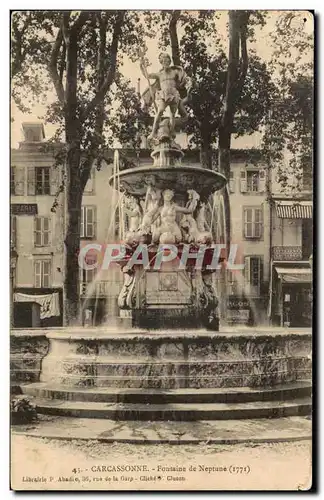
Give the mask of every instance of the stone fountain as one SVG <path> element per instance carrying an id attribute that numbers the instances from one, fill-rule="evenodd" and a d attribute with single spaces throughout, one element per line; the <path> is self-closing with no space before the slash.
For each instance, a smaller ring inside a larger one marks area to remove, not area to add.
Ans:
<path id="1" fill-rule="evenodd" d="M 144 75 L 149 79 L 154 77 L 155 83 L 143 94 L 149 98 L 148 103 L 156 98 L 156 114 L 150 138 L 154 145 L 152 153 L 153 165 L 149 167 L 140 167 L 126 170 L 118 173 L 118 180 L 113 176 L 110 180 L 111 185 L 118 185 L 125 195 L 125 210 L 129 220 L 125 241 L 128 246 L 127 258 L 120 262 L 124 275 L 124 285 L 119 296 L 118 302 L 122 318 L 128 318 L 130 326 L 149 328 L 199 328 L 203 327 L 218 331 L 219 327 L 218 302 L 212 276 L 213 272 L 209 268 L 213 238 L 210 227 L 211 201 L 212 194 L 226 186 L 226 178 L 220 173 L 203 168 L 191 167 L 182 163 L 183 153 L 175 141 L 175 114 L 178 109 L 183 122 L 187 117 L 184 105 L 191 90 L 191 81 L 181 67 L 171 66 L 169 55 L 161 54 L 160 59 L 163 69 L 157 74 L 147 75 L 143 61 L 141 65 Z M 128 267 L 128 263 L 143 244 L 148 248 L 149 264 L 143 272 L 143 266 Z M 168 260 L 158 267 L 156 263 L 161 261 L 160 253 L 170 253 L 170 245 L 177 250 L 172 263 Z M 196 261 L 193 257 L 204 246 L 205 256 L 199 271 L 195 268 Z M 170 107 L 170 117 L 163 117 L 163 111 Z M 180 91 L 185 89 L 187 93 L 183 99 L 180 98 Z M 185 253 L 189 254 L 184 265 L 179 266 L 185 257 Z"/>
<path id="2" fill-rule="evenodd" d="M 206 218 L 206 212 L 210 196 L 225 185 L 226 179 L 219 173 L 204 169 L 191 167 L 179 164 L 172 165 L 172 160 L 178 151 L 165 142 L 158 145 L 157 156 L 161 164 L 155 160 L 156 166 L 135 168 L 123 171 L 119 174 L 119 184 L 126 195 L 124 199 L 129 223 L 126 233 L 127 256 L 120 263 L 124 276 L 124 284 L 118 299 L 118 303 L 122 317 L 132 319 L 131 326 L 156 328 L 171 327 L 203 327 L 218 330 L 218 302 L 213 284 L 212 275 L 213 271 L 208 269 L 212 249 L 213 239 Z M 149 255 L 149 266 L 138 265 L 128 266 L 135 252 L 137 256 L 142 247 Z M 201 268 L 197 270 L 195 255 L 203 248 L 205 252 Z M 166 256 L 170 252 L 170 248 L 178 249 L 171 263 Z M 170 159 L 170 166 L 164 166 L 165 156 Z M 187 253 L 185 265 L 179 265 Z"/>
<path id="3" fill-rule="evenodd" d="M 124 243 L 128 251 L 118 260 L 125 281 L 118 299 L 121 327 L 55 329 L 37 333 L 35 337 L 27 332 L 19 332 L 12 336 L 12 380 L 16 383 L 25 382 L 22 391 L 35 397 L 39 413 L 69 416 L 124 420 L 210 420 L 244 418 L 279 417 L 308 414 L 310 410 L 311 378 L 311 332 L 271 329 L 219 330 L 218 300 L 210 264 L 213 241 L 210 220 L 210 197 L 225 186 L 227 180 L 218 172 L 186 165 L 180 148 L 175 142 L 174 126 L 176 110 L 185 120 L 184 98 L 179 98 L 182 89 L 190 90 L 190 82 L 181 67 L 170 67 L 169 57 L 161 56 L 162 70 L 154 76 L 155 82 L 146 95 L 149 101 L 156 99 L 156 113 L 151 138 L 153 143 L 152 166 L 119 171 L 110 183 L 119 186 L 124 194 L 124 206 L 127 219 Z M 130 266 L 130 262 L 143 256 L 143 248 L 147 249 L 147 262 Z M 202 246 L 205 250 L 199 267 L 195 266 L 197 254 Z M 170 109 L 170 118 L 162 116 L 167 105 Z M 148 79 L 152 76 L 147 74 L 143 65 L 142 69 Z"/>

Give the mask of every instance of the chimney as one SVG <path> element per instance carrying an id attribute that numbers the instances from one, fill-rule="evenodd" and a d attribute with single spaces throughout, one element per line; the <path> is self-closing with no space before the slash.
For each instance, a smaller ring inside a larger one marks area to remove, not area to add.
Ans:
<path id="1" fill-rule="evenodd" d="M 45 138 L 45 133 L 44 126 L 42 122 L 25 122 L 21 124 L 23 125 L 22 126 L 24 137 L 24 142 L 42 142 Z"/>

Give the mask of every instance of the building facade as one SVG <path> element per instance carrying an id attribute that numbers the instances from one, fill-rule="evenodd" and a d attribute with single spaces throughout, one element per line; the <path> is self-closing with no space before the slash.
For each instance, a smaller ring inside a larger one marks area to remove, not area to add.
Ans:
<path id="1" fill-rule="evenodd" d="M 63 193 L 56 196 L 60 187 L 62 171 L 54 165 L 53 155 L 42 148 L 46 143 L 43 124 L 38 123 L 23 123 L 24 139 L 17 149 L 13 149 L 11 155 L 11 275 L 14 305 L 13 323 L 17 327 L 38 327 L 63 325 L 63 312 L 65 207 Z M 232 149 L 229 188 L 230 194 L 232 243 L 237 245 L 238 261 L 244 265 L 244 269 L 226 272 L 226 300 L 224 321 L 231 324 L 263 324 L 269 320 L 269 290 L 273 283 L 274 248 L 286 245 L 286 239 L 283 244 L 279 237 L 289 238 L 287 230 L 273 224 L 276 213 L 274 196 L 270 196 L 271 187 L 268 176 L 268 170 L 262 160 L 260 149 Z M 94 167 L 83 195 L 80 233 L 82 246 L 93 241 L 103 244 L 115 240 L 114 227 L 116 201 L 114 191 L 108 183 L 113 171 L 112 157 L 114 152 L 109 152 L 109 161 L 103 163 L 100 172 Z M 80 269 L 80 292 L 84 322 L 98 325 L 118 314 L 117 298 L 121 285 L 122 276 L 118 270 L 98 271 L 88 271 Z M 144 148 L 139 151 L 124 148 L 123 153 L 133 166 L 153 164 L 149 150 Z M 194 166 L 200 164 L 199 151 L 185 150 L 184 163 Z M 186 138 L 180 137 L 176 139 L 185 148 L 187 144 Z M 302 237 L 299 231 L 299 240 L 291 242 L 289 246 L 298 246 Z M 297 236 L 291 224 L 289 234 Z M 306 225 L 299 221 L 301 225 L 300 231 L 305 231 Z M 56 199 L 56 210 L 51 210 Z"/>
<path id="2" fill-rule="evenodd" d="M 272 324 L 280 326 L 295 327 L 310 327 L 312 323 L 312 303 L 313 299 L 312 276 L 313 230 L 313 215 L 312 182 L 309 171 L 304 171 L 300 184 L 294 192 L 283 192 L 282 187 L 276 181 L 276 175 L 274 171 L 271 186 L 270 208 L 271 212 L 270 241 L 271 254 L 270 267 L 269 302 L 268 315 Z"/>
<path id="3" fill-rule="evenodd" d="M 266 315 L 268 295 L 269 271 L 269 219 L 270 215 L 268 197 L 267 169 L 263 162 L 259 150 L 233 150 L 231 156 L 231 167 L 229 184 L 231 207 L 231 239 L 233 244 L 237 243 L 244 269 L 239 271 L 228 272 L 227 282 L 228 296 L 228 321 L 235 323 L 259 324 L 266 322 Z"/>

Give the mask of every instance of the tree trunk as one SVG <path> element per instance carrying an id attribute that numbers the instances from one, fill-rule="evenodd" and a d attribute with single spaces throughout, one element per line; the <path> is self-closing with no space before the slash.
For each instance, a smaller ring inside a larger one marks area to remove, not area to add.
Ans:
<path id="1" fill-rule="evenodd" d="M 178 37 L 177 32 L 177 23 L 179 19 L 181 14 L 181 10 L 177 11 L 172 11 L 169 26 L 169 31 L 171 47 L 173 63 L 174 65 L 181 66 L 180 53 Z"/>
<path id="2" fill-rule="evenodd" d="M 233 126 L 237 93 L 239 90 L 237 86 L 239 75 L 240 61 L 239 57 L 240 51 L 240 13 L 237 11 L 229 11 L 229 50 L 227 74 L 224 108 L 220 126 L 219 128 L 218 161 L 219 170 L 226 178 L 229 183 L 230 176 L 230 157 L 231 137 Z M 228 185 L 223 188 L 223 196 L 225 215 L 225 235 L 226 253 L 228 257 L 230 251 L 231 237 L 231 224 L 230 201 Z M 222 317 L 226 319 L 227 301 L 227 277 L 226 268 L 223 266 L 222 271 L 220 308 Z"/>
<path id="3" fill-rule="evenodd" d="M 219 130 L 219 143 L 218 160 L 219 170 L 226 178 L 229 182 L 230 174 L 230 143 L 231 133 L 225 130 Z M 230 202 L 228 186 L 223 189 L 223 194 L 225 213 L 225 220 L 226 228 L 225 241 L 227 249 L 227 254 L 229 254 L 231 238 L 231 223 L 230 206 Z"/>
<path id="4" fill-rule="evenodd" d="M 240 90 L 237 85 L 240 69 L 240 44 L 241 22 L 241 12 L 237 11 L 229 11 L 229 51 L 227 75 L 224 108 L 221 123 L 219 129 L 219 148 L 218 163 L 220 172 L 224 175 L 229 182 L 230 176 L 230 157 L 231 137 L 233 126 L 237 94 Z M 224 191 L 225 216 L 226 222 L 226 239 L 227 251 L 229 251 L 231 236 L 231 228 L 230 209 L 228 187 Z M 243 84 L 245 82 L 239 82 Z"/>
<path id="5" fill-rule="evenodd" d="M 66 165 L 67 172 L 66 193 L 65 220 L 65 257 L 64 268 L 65 272 L 64 279 L 64 316 L 65 324 L 76 324 L 80 322 L 79 313 L 79 270 L 78 257 L 80 246 L 80 231 L 82 192 L 80 180 L 80 162 L 81 158 L 80 141 L 80 121 L 78 117 L 77 92 L 77 33 L 66 34 L 66 93 L 65 126 L 66 142 L 68 150 Z"/>
<path id="6" fill-rule="evenodd" d="M 65 273 L 64 286 L 64 314 L 65 324 L 75 324 L 80 322 L 79 313 L 79 270 L 78 255 L 80 247 L 80 227 L 81 215 L 82 193 L 80 185 L 79 171 L 80 157 L 80 148 L 76 146 L 68 152 L 67 165 L 66 207 L 65 261 L 64 264 Z"/>
<path id="7" fill-rule="evenodd" d="M 212 170 L 212 156 L 211 139 L 207 139 L 202 141 L 200 148 L 200 162 L 202 167 L 207 169 Z"/>

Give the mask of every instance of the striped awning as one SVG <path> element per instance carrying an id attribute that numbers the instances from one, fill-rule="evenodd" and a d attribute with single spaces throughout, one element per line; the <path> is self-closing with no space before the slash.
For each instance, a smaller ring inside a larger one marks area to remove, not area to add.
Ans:
<path id="1" fill-rule="evenodd" d="M 297 219 L 311 219 L 313 216 L 313 206 L 311 201 L 277 201 L 276 204 L 276 210 L 278 218 Z"/>
<path id="2" fill-rule="evenodd" d="M 276 271 L 280 280 L 284 283 L 312 283 L 312 272 L 310 268 L 290 268 L 278 266 L 275 266 Z"/>

